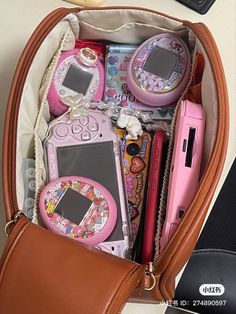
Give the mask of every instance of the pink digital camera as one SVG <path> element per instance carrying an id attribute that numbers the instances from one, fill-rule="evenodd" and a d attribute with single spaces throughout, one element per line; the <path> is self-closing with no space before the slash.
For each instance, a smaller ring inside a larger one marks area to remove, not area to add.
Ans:
<path id="1" fill-rule="evenodd" d="M 164 249 L 169 240 L 176 230 L 183 218 L 193 198 L 199 183 L 199 178 L 201 162 L 204 137 L 205 121 L 205 113 L 203 108 L 200 104 L 196 104 L 186 100 L 181 102 L 176 123 L 176 133 L 172 158 L 169 182 L 166 215 L 164 225 L 162 231 L 160 245 L 161 252 Z"/>
<path id="2" fill-rule="evenodd" d="M 61 98 L 68 96 L 74 96 L 78 94 L 82 94 L 89 100 L 101 100 L 103 95 L 104 83 L 104 68 L 95 51 L 89 48 L 84 48 L 80 49 L 73 49 L 62 53 L 61 55 L 51 83 L 48 95 L 48 101 L 52 115 L 56 117 L 67 111 L 68 107 L 62 103 Z"/>
<path id="3" fill-rule="evenodd" d="M 66 176 L 80 176 L 94 180 L 106 188 L 111 194 L 115 201 L 117 209 L 117 222 L 111 234 L 99 247 L 103 250 L 121 257 L 126 257 L 131 246 L 130 237 L 130 228 L 128 216 L 128 202 L 124 186 L 123 169 L 121 159 L 121 152 L 120 141 L 117 134 L 113 131 L 110 118 L 100 112 L 93 111 L 89 111 L 88 115 L 72 119 L 68 113 L 53 121 L 50 126 L 48 136 L 45 142 L 49 181 Z"/>
<path id="4" fill-rule="evenodd" d="M 172 34 L 162 33 L 164 34 L 157 35 L 144 42 L 134 53 L 129 64 L 127 74 L 127 81 L 129 89 L 135 97 L 145 104 L 153 106 L 161 106 L 170 104 L 179 98 L 189 80 L 191 60 L 189 49 L 182 39 Z"/>

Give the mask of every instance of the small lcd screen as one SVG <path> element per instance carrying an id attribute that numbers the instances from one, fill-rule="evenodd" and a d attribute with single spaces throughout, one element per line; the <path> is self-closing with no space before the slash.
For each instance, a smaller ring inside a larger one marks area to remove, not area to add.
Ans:
<path id="1" fill-rule="evenodd" d="M 106 241 L 115 241 L 123 239 L 121 210 L 120 208 L 119 189 L 117 180 L 116 167 L 113 142 L 109 140 L 109 142 L 96 143 L 62 147 L 57 148 L 58 173 L 59 177 L 66 176 L 80 176 L 92 179 L 98 182 L 102 185 L 112 194 L 117 206 L 117 222 L 113 231 Z"/>
<path id="2" fill-rule="evenodd" d="M 69 68 L 63 81 L 62 85 L 78 93 L 83 93 L 81 94 L 85 95 L 88 89 L 88 88 L 93 76 L 92 74 L 88 72 L 83 70 L 80 68 L 72 64 L 69 67 Z"/>
<path id="3" fill-rule="evenodd" d="M 167 80 L 170 78 L 172 73 L 176 66 L 178 59 L 178 55 L 175 54 L 165 49 L 158 47 L 154 47 L 156 48 L 153 48 L 145 64 L 144 65 L 144 70 Z"/>
<path id="4" fill-rule="evenodd" d="M 65 192 L 62 197 L 59 201 L 54 211 L 63 217 L 68 219 L 72 222 L 77 223 L 75 224 L 79 225 L 85 215 L 88 211 L 92 203 L 93 202 L 78 192 L 70 188 L 68 188 Z"/>

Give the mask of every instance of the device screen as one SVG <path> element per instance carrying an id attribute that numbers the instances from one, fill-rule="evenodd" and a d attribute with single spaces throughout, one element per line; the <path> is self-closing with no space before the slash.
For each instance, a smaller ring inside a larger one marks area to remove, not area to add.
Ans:
<path id="1" fill-rule="evenodd" d="M 102 185 L 112 194 L 117 206 L 117 222 L 113 231 L 106 241 L 122 240 L 123 238 L 121 212 L 119 196 L 119 191 L 117 179 L 113 141 L 99 143 L 78 145 L 57 148 L 58 173 L 59 177 L 66 176 L 79 176 L 86 177 L 98 182 Z"/>
<path id="2" fill-rule="evenodd" d="M 81 93 L 84 95 L 85 95 L 88 89 L 88 88 L 93 76 L 92 74 L 86 71 L 85 71 L 78 67 L 72 64 L 69 67 L 69 68 L 63 81 L 62 85 L 76 92 Z"/>
<path id="3" fill-rule="evenodd" d="M 158 47 L 154 47 L 156 48 L 153 48 L 145 64 L 144 65 L 144 70 L 156 75 L 167 80 L 169 79 L 172 73 L 176 66 L 178 59 L 178 55 L 175 54 L 165 49 Z"/>
<path id="4" fill-rule="evenodd" d="M 89 209 L 92 203 L 93 202 L 78 192 L 70 188 L 68 188 L 63 195 L 56 206 L 55 211 L 57 213 L 63 217 L 68 219 L 72 222 L 76 223 L 78 226 Z"/>

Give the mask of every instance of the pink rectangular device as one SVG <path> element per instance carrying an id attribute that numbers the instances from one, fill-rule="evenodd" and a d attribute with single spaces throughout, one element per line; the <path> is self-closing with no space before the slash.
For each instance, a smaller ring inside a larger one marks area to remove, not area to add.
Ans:
<path id="1" fill-rule="evenodd" d="M 110 118 L 100 112 L 94 111 L 89 111 L 87 115 L 74 118 L 71 118 L 69 113 L 66 114 L 53 121 L 49 127 L 48 137 L 45 142 L 45 147 L 48 170 L 49 181 L 62 177 L 69 176 L 80 176 L 91 179 L 99 183 L 109 191 L 115 200 L 117 208 L 117 221 L 115 227 L 109 237 L 102 243 L 98 247 L 103 250 L 121 257 L 126 257 L 131 246 L 130 239 L 130 229 L 128 216 L 126 191 L 124 187 L 123 172 L 123 168 L 121 162 L 121 154 L 120 141 L 118 135 L 113 131 Z"/>
<path id="2" fill-rule="evenodd" d="M 160 245 L 160 250 L 162 251 L 176 230 L 187 210 L 196 192 L 198 186 L 204 137 L 205 121 L 205 113 L 201 105 L 193 103 L 187 100 L 181 101 L 176 123 L 176 132 L 169 179 L 166 215 L 164 225 L 162 231 Z"/>

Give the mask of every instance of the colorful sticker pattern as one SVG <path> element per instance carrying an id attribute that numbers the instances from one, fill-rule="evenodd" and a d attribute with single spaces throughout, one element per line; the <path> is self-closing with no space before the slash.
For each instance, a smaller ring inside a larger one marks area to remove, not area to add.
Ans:
<path id="1" fill-rule="evenodd" d="M 47 192 L 44 203 L 46 212 L 53 225 L 60 231 L 64 234 L 72 238 L 82 239 L 85 238 L 90 238 L 103 229 L 107 222 L 109 217 L 109 208 L 108 203 L 106 199 L 102 193 L 96 188 L 90 184 L 81 181 L 75 180 L 70 180 L 66 181 L 62 181 L 52 186 Z M 92 201 L 92 203 L 79 225 L 76 224 L 64 217 L 55 212 L 54 212 L 57 205 L 60 200 L 68 188 L 70 188 L 76 191 L 87 198 Z"/>
<path id="2" fill-rule="evenodd" d="M 141 213 L 144 203 L 144 194 L 150 155 L 151 140 L 152 142 L 151 136 L 148 132 L 144 132 L 142 136 L 137 139 L 139 140 L 125 140 L 125 131 L 122 129 L 116 129 L 119 135 L 122 140 L 122 147 L 124 166 L 124 172 L 126 185 L 126 189 L 128 200 L 128 206 L 129 215 L 131 226 L 132 238 L 134 242 L 138 231 L 140 221 Z M 127 152 L 127 147 L 131 144 L 138 145 L 139 151 L 136 155 L 132 156 Z"/>
<path id="3" fill-rule="evenodd" d="M 185 69 L 186 65 L 186 53 L 184 47 L 181 42 L 177 39 L 173 39 L 172 37 L 167 36 L 155 40 L 150 42 L 141 49 L 136 58 L 134 62 L 134 70 L 135 78 L 144 89 L 151 92 L 160 93 L 167 92 L 173 89 L 181 80 L 184 74 Z M 178 56 L 178 61 L 176 66 L 168 80 L 146 71 L 144 69 L 145 64 L 152 50 L 157 47 L 162 48 Z"/>

